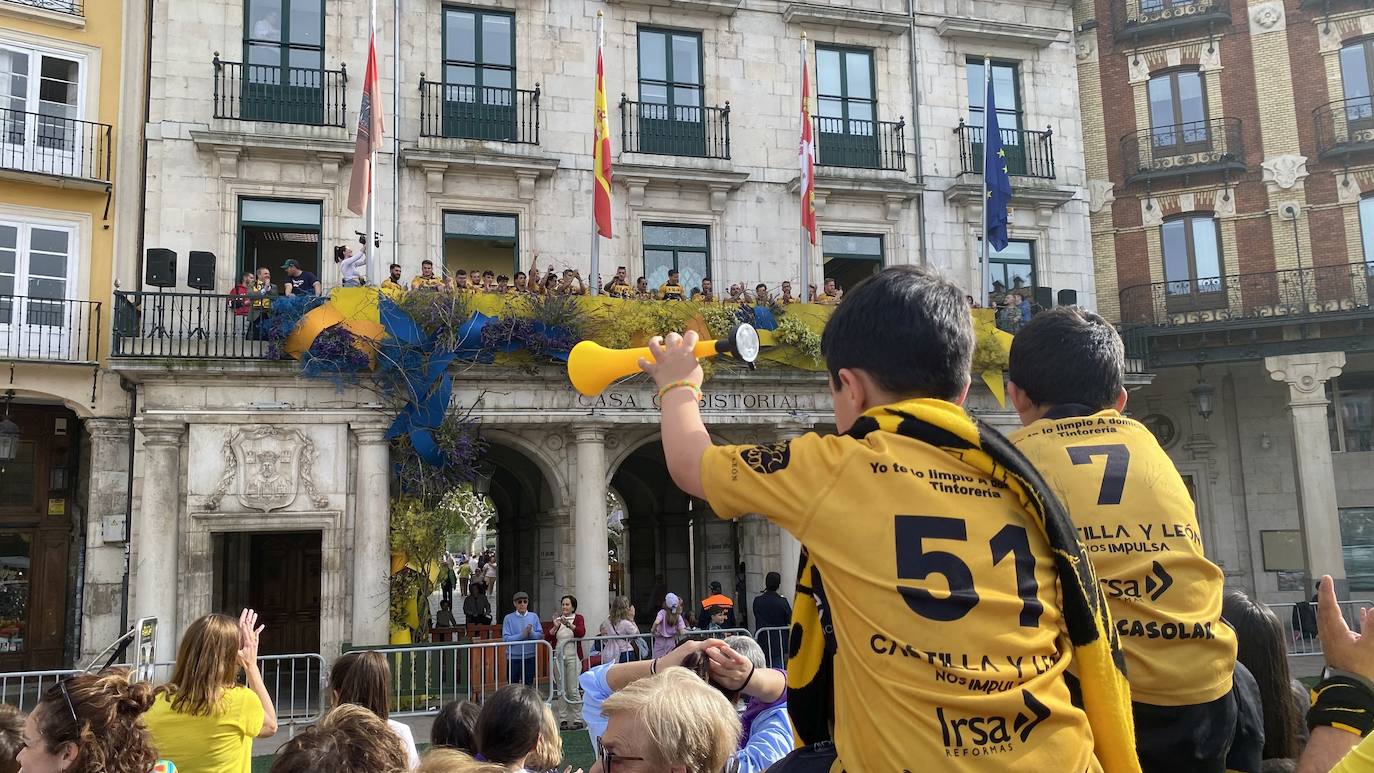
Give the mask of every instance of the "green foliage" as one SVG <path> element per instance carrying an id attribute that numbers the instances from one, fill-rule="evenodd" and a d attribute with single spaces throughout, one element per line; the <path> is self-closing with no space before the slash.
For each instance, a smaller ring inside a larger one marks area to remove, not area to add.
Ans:
<path id="1" fill-rule="evenodd" d="M 995 335 L 986 333 L 982 330 L 976 328 L 975 348 L 972 359 L 971 372 L 978 373 L 990 370 L 1003 371 L 1008 367 L 1008 351 L 998 341 Z"/>
<path id="2" fill-rule="evenodd" d="M 437 346 L 440 350 L 450 350 L 458 348 L 460 341 L 458 334 L 459 329 L 472 316 L 472 295 L 464 292 L 434 291 L 414 291 L 402 294 L 397 303 L 400 309 L 410 316 L 427 334 L 438 335 Z"/>
<path id="3" fill-rule="evenodd" d="M 701 314 L 711 335 L 717 338 L 727 337 L 738 322 L 735 305 L 723 304 L 704 304 L 701 309 Z"/>
<path id="4" fill-rule="evenodd" d="M 409 628 L 407 605 L 408 600 L 418 598 L 420 586 L 420 577 L 416 571 L 409 569 L 404 569 L 390 577 L 389 582 L 390 595 L 389 612 L 390 624 L 393 629 Z"/>
<path id="5" fill-rule="evenodd" d="M 812 330 L 796 317 L 783 317 L 779 322 L 778 328 L 774 332 L 775 341 L 779 344 L 795 348 L 800 354 L 818 365 L 822 364 L 821 343 L 821 335 Z"/>

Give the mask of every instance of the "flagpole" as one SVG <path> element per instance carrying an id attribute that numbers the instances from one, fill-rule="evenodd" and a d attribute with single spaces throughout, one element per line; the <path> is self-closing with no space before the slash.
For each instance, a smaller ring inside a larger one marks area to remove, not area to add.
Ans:
<path id="1" fill-rule="evenodd" d="M 800 286 L 797 291 L 802 300 L 808 303 L 813 302 L 809 296 L 811 257 L 810 250 L 811 244 L 810 233 L 803 222 L 800 232 Z M 800 51 L 800 59 L 804 83 L 803 108 L 810 96 L 806 92 L 805 85 L 807 77 L 807 35 L 804 30 L 801 34 Z M 801 203 L 804 213 L 809 204 L 807 200 L 806 180 L 802 180 Z M 809 111 L 803 111 L 803 120 L 809 120 Z M 817 138 L 813 136 L 812 140 L 813 146 Z M 804 126 L 801 132 L 805 132 Z"/>
<path id="2" fill-rule="evenodd" d="M 370 281 L 380 283 L 379 258 L 374 240 L 376 229 L 377 190 L 376 181 L 376 138 L 370 140 L 370 147 L 368 161 L 368 192 L 367 223 L 363 246 L 368 252 L 369 257 L 367 270 Z M 369 38 L 369 58 L 375 49 L 377 0 L 371 0 L 370 9 Z M 371 110 L 382 110 L 382 105 L 373 105 Z"/>
<path id="3" fill-rule="evenodd" d="M 587 282 L 590 286 L 590 294 L 599 295 L 601 291 L 599 276 L 600 254 L 600 238 L 594 210 L 591 233 L 590 269 Z M 604 37 L 604 15 L 599 9 L 596 18 L 596 54 L 599 63 L 603 55 Z M 597 179 L 598 170 L 596 160 L 597 147 L 593 147 L 593 182 L 594 192 L 593 201 L 595 210 Z M 594 143 L 600 144 L 599 131 L 594 131 Z M 597 116 L 597 126 L 600 126 L 601 117 Z M 597 79 L 603 78 L 602 73 L 598 72 Z M 599 82 L 598 87 L 605 88 Z"/>
<path id="4" fill-rule="evenodd" d="M 991 82 L 991 73 L 990 58 L 985 54 L 983 65 L 985 79 L 983 92 L 984 96 L 983 115 L 983 163 L 981 209 L 982 213 L 982 221 L 978 271 L 979 291 L 973 295 L 981 299 L 985 306 L 990 304 L 990 292 L 986 278 L 988 259 L 989 241 L 987 233 L 988 221 L 987 153 L 989 114 L 988 94 Z"/>

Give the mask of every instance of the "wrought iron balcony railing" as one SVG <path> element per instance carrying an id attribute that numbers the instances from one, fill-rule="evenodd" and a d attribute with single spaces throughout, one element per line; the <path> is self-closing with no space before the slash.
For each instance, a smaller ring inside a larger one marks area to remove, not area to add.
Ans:
<path id="1" fill-rule="evenodd" d="M 1374 99 L 1364 96 L 1332 102 L 1314 109 L 1314 118 L 1317 149 L 1320 157 L 1327 158 L 1374 149 Z"/>
<path id="2" fill-rule="evenodd" d="M 84 17 L 84 0 L 0 0 L 0 2 L 7 2 L 80 17 Z"/>
<path id="3" fill-rule="evenodd" d="M 344 64 L 337 70 L 330 70 L 238 63 L 221 60 L 216 52 L 213 61 L 215 72 L 213 97 L 215 118 L 306 125 L 344 127 L 347 115 L 346 99 L 348 76 Z"/>
<path id="4" fill-rule="evenodd" d="M 819 165 L 841 167 L 906 171 L 905 140 L 905 121 L 888 122 L 835 118 L 816 116 L 813 120 Z"/>
<path id="5" fill-rule="evenodd" d="M 1121 140 L 1121 155 L 1127 183 L 1177 176 L 1227 171 L 1241 171 L 1245 169 L 1241 121 L 1237 118 L 1219 118 L 1174 125 L 1154 127 L 1128 135 Z"/>
<path id="6" fill-rule="evenodd" d="M 262 324 L 253 318 L 253 310 L 245 296 L 214 294 L 116 291 L 114 303 L 112 357 L 151 358 L 267 359 L 269 345 L 264 339 Z"/>
<path id="7" fill-rule="evenodd" d="M 448 84 L 425 80 L 422 72 L 420 85 L 421 97 L 421 136 L 501 141 L 528 144 L 540 144 L 540 85 L 531 90 Z"/>
<path id="8" fill-rule="evenodd" d="M 1333 9 L 1348 7 L 1352 8 L 1357 7 L 1369 8 L 1371 5 L 1371 0 L 1300 0 L 1299 7 L 1302 10 L 1317 10 L 1325 14 L 1331 13 Z"/>
<path id="9" fill-rule="evenodd" d="M 1113 34 L 1117 40 L 1126 40 L 1164 34 L 1175 34 L 1192 28 L 1205 32 L 1232 23 L 1228 0 L 1113 0 L 1110 4 Z"/>
<path id="10" fill-rule="evenodd" d="M 624 152 L 723 159 L 730 159 L 730 106 L 728 102 L 722 107 L 693 107 L 631 101 L 622 93 L 621 106 L 621 147 Z"/>
<path id="11" fill-rule="evenodd" d="M 0 168 L 59 177 L 109 182 L 111 178 L 111 125 L 45 114 L 0 108 Z"/>
<path id="12" fill-rule="evenodd" d="M 1052 128 L 1044 131 L 1000 129 L 1009 175 L 1048 179 L 1055 179 Z M 984 127 L 965 124 L 962 119 L 954 131 L 958 138 L 962 174 L 982 174 L 984 151 Z"/>
<path id="13" fill-rule="evenodd" d="M 101 317 L 101 303 L 96 301 L 60 299 L 0 294 L 0 359 L 80 364 L 92 364 L 98 361 Z"/>
<path id="14" fill-rule="evenodd" d="M 1332 265 L 1146 284 L 1124 288 L 1119 293 L 1122 324 L 1173 327 L 1247 320 L 1301 317 L 1370 309 L 1374 280 L 1374 262 Z"/>

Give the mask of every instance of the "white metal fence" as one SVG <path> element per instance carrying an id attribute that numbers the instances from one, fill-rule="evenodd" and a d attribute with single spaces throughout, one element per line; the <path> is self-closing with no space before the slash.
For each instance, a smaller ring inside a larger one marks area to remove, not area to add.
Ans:
<path id="1" fill-rule="evenodd" d="M 505 685 L 519 681 L 527 658 L 519 657 L 521 665 L 515 668 L 509 655 L 512 648 L 527 647 L 532 652 L 533 674 L 530 681 L 548 703 L 553 700 L 552 648 L 544 639 L 509 643 L 500 640 L 379 649 L 388 661 L 392 676 L 391 713 L 396 716 L 413 716 L 434 713 L 451 701 L 466 699 L 478 702 Z"/>
<path id="2" fill-rule="evenodd" d="M 1317 631 L 1317 606 L 1315 602 L 1273 603 L 1268 605 L 1278 617 L 1283 627 L 1289 656 L 1320 656 L 1323 650 Z M 1337 602 L 1343 617 L 1352 630 L 1359 631 L 1359 609 L 1364 608 L 1374 608 L 1374 601 L 1366 600 L 1349 600 Z"/>

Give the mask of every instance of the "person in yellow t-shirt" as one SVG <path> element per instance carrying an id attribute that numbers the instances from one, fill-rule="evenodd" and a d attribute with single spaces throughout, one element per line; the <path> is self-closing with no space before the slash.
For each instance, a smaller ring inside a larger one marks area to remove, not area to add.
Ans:
<path id="1" fill-rule="evenodd" d="M 401 284 L 402 272 L 402 267 L 397 262 L 389 265 L 389 277 L 380 283 L 381 289 L 394 292 L 399 292 L 404 291 L 405 287 Z"/>
<path id="2" fill-rule="evenodd" d="M 815 302 L 821 305 L 838 305 L 843 295 L 843 291 L 838 287 L 835 279 L 827 277 L 824 281 L 823 288 L 821 294 L 817 297 Z"/>
<path id="3" fill-rule="evenodd" d="M 658 291 L 658 296 L 660 300 L 669 301 L 680 301 L 684 300 L 684 290 L 679 281 L 679 273 L 675 268 L 669 271 L 667 281 L 661 285 Z"/>
<path id="4" fill-rule="evenodd" d="M 180 644 L 171 681 L 159 688 L 157 700 L 143 718 L 161 755 L 187 773 L 251 773 L 252 739 L 270 737 L 277 731 L 277 716 L 257 664 L 258 639 L 262 630 L 255 611 L 244 609 L 237 621 L 223 614 L 209 614 L 190 624 Z M 247 688 L 235 683 L 240 669 L 246 674 Z"/>
<path id="5" fill-rule="evenodd" d="M 1172 461 L 1145 425 L 1121 414 L 1128 396 L 1123 384 L 1124 350 L 1116 330 L 1097 314 L 1074 307 L 1061 307 L 1038 314 L 1017 333 L 1010 352 L 1008 395 L 1024 426 L 1009 438 L 1028 457 L 1066 507 L 1096 571 L 1125 654 L 1141 762 L 1144 771 L 1211 770 L 1258 770 L 1261 748 L 1248 749 L 1237 730 L 1239 690 L 1232 692 L 1238 642 L 1232 629 L 1222 620 L 1223 572 L 1206 557 L 1193 500 Z"/>
<path id="6" fill-rule="evenodd" d="M 757 511 L 799 539 L 806 552 L 807 571 L 797 584 L 823 622 L 834 680 L 798 684 L 823 656 L 794 641 L 789 667 L 789 712 L 814 728 L 816 718 L 801 716 L 800 702 L 823 714 L 820 730 L 796 727 L 803 743 L 814 743 L 830 721 L 839 764 L 849 771 L 1099 771 L 1088 715 L 1071 700 L 1065 672 L 1080 650 L 1070 642 L 1059 574 L 1046 532 L 1001 474 L 973 458 L 982 431 L 960 408 L 968 389 L 974 333 L 961 289 L 923 267 L 897 265 L 861 282 L 829 320 L 822 338 L 839 436 L 809 433 L 789 442 L 758 446 L 714 446 L 698 411 L 702 370 L 694 355 L 695 332 L 650 341 L 654 361 L 639 360 L 660 388 L 664 453 L 674 482 L 687 494 L 706 500 L 717 517 L 733 519 Z M 1129 706 L 1117 700 L 1120 734 L 1129 745 Z M 1091 587 L 1074 598 L 1079 605 L 1101 607 L 1100 598 Z M 1094 640 L 1105 648 L 1106 632 L 1100 629 Z"/>
<path id="7" fill-rule="evenodd" d="M 792 294 L 792 286 L 790 282 L 786 280 L 782 282 L 780 294 L 777 301 L 780 306 L 786 306 L 791 304 L 800 302 L 800 299 L 796 297 Z"/>
<path id="8" fill-rule="evenodd" d="M 432 260 L 423 260 L 421 266 L 422 268 L 421 275 L 413 278 L 410 284 L 410 290 L 439 290 L 444 289 L 446 284 L 443 278 L 435 274 Z"/>

